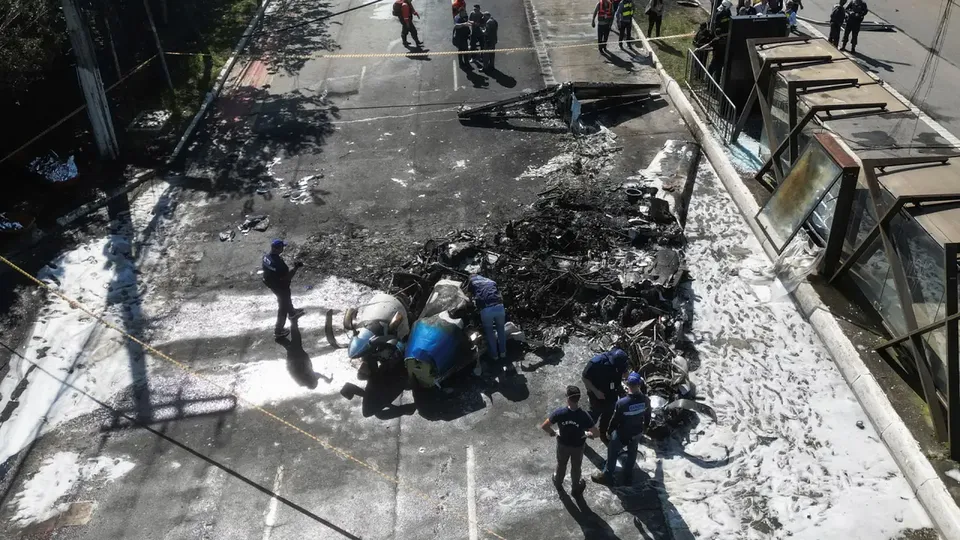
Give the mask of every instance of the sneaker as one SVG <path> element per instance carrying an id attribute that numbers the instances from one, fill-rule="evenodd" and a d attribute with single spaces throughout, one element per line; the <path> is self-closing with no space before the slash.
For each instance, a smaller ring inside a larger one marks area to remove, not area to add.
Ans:
<path id="1" fill-rule="evenodd" d="M 596 483 L 603 485 L 608 485 L 611 483 L 607 477 L 601 472 L 597 472 L 599 473 L 595 473 L 591 476 L 591 480 Z"/>
<path id="2" fill-rule="evenodd" d="M 284 338 L 290 335 L 290 330 L 288 329 L 283 329 L 279 331 L 275 331 L 275 338 Z"/>

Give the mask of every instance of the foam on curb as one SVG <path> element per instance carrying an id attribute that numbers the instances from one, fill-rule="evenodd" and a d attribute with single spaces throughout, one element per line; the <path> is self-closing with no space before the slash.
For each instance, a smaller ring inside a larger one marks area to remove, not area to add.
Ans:
<path id="1" fill-rule="evenodd" d="M 960 509 L 913 437 L 874 378 L 851 342 L 842 331 L 836 319 L 823 305 L 813 288 L 806 283 L 790 294 L 802 315 L 807 318 L 829 352 L 872 423 L 878 432 L 941 536 L 945 540 L 960 540 Z M 777 257 L 753 217 L 759 212 L 759 206 L 716 139 L 712 135 L 677 82 L 664 69 L 645 35 L 634 20 L 634 29 L 649 52 L 667 93 L 703 150 L 718 176 L 771 261 Z"/>

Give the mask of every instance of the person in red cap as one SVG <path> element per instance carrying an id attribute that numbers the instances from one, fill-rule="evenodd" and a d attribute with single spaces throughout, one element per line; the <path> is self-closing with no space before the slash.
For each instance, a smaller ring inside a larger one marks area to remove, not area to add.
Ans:
<path id="1" fill-rule="evenodd" d="M 593 419 L 588 413 L 579 407 L 581 392 L 579 387 L 571 385 L 566 388 L 567 405 L 554 410 L 547 419 L 539 427 L 552 437 L 557 437 L 557 465 L 553 481 L 558 490 L 562 488 L 563 480 L 566 474 L 567 463 L 570 463 L 571 492 L 578 494 L 585 490 L 586 482 L 580 477 L 586 437 L 594 438 L 600 435 Z M 559 433 L 552 427 L 557 426 Z"/>
<path id="2" fill-rule="evenodd" d="M 287 243 L 280 239 L 274 239 L 271 244 L 270 252 L 264 255 L 262 259 L 262 278 L 265 284 L 277 297 L 278 305 L 277 321 L 275 329 L 275 337 L 283 338 L 290 334 L 290 330 L 284 328 L 287 319 L 289 318 L 292 323 L 304 314 L 304 310 L 293 308 L 290 285 L 291 281 L 303 264 L 298 261 L 294 263 L 294 269 L 290 269 L 281 256 Z"/>

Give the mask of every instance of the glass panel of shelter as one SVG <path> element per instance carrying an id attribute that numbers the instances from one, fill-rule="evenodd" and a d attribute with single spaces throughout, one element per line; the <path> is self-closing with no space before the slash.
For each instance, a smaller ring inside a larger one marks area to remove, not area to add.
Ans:
<path id="1" fill-rule="evenodd" d="M 812 143 L 807 145 L 800 157 L 770 198 L 761 209 L 756 218 L 758 223 L 778 252 L 782 251 L 807 219 L 818 209 L 839 179 L 842 170 L 820 144 Z"/>

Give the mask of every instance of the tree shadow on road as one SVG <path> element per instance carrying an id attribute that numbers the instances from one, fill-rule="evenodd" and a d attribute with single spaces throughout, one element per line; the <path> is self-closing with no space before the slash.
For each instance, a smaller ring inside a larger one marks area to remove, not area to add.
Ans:
<path id="1" fill-rule="evenodd" d="M 279 8 L 266 15 L 249 47 L 249 54 L 265 62 L 270 73 L 294 74 L 300 71 L 311 57 L 321 51 L 331 52 L 341 49 L 330 33 L 330 24 L 338 24 L 334 18 L 321 19 L 334 15 L 330 2 L 295 2 Z"/>
<path id="2" fill-rule="evenodd" d="M 334 133 L 333 121 L 336 117 L 336 107 L 324 96 L 298 90 L 276 95 L 263 88 L 246 87 L 240 89 L 221 99 L 196 143 L 197 148 L 187 166 L 184 187 L 224 198 L 242 197 L 256 194 L 258 189 L 284 189 L 284 185 L 276 180 L 272 170 L 282 155 L 290 156 L 305 153 L 320 154 L 328 138 Z M 294 185 L 300 176 L 298 171 L 294 171 L 290 183 Z"/>

